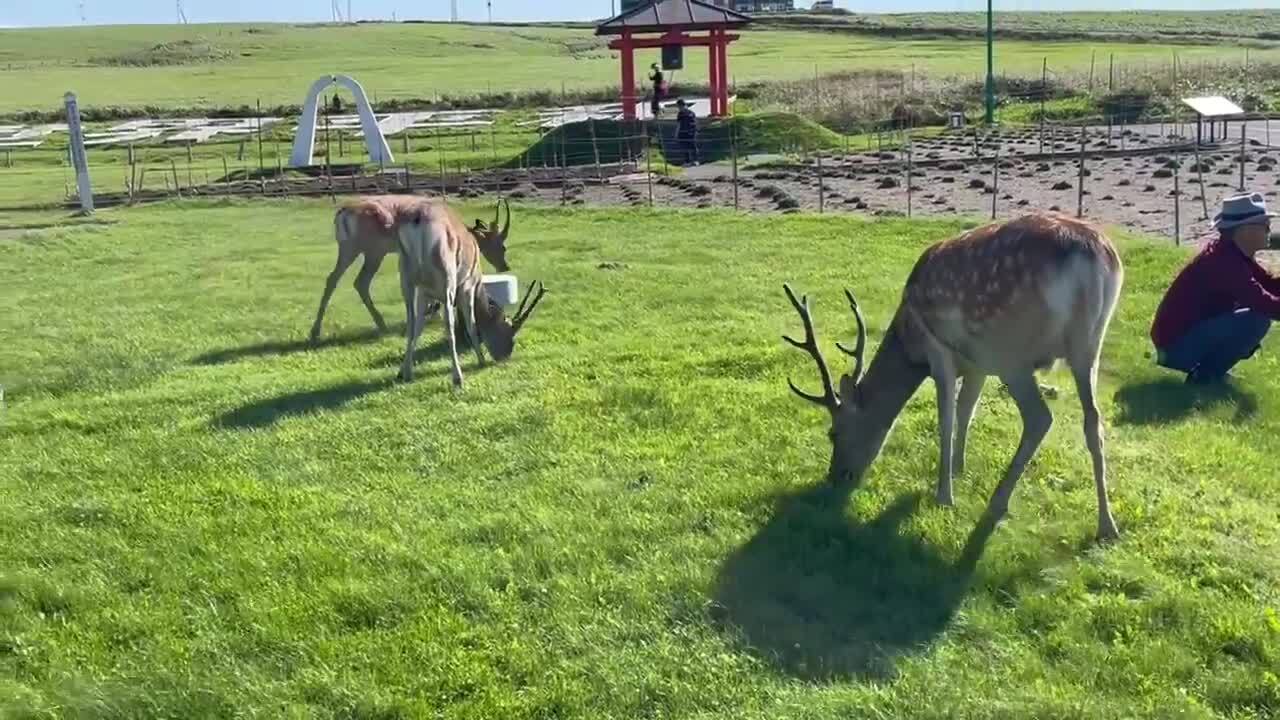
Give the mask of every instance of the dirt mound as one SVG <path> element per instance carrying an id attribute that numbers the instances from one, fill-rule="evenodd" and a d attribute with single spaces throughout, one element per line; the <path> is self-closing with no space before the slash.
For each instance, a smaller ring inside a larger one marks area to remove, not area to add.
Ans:
<path id="1" fill-rule="evenodd" d="M 93 65 L 137 67 L 165 66 L 196 64 L 222 61 L 232 57 L 233 52 L 201 39 L 202 40 L 183 40 L 156 44 L 148 48 L 114 55 L 91 58 L 89 62 Z"/>

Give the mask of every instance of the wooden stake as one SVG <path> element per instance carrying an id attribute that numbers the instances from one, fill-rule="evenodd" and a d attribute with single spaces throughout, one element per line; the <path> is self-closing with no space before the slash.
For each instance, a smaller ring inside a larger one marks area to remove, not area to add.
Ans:
<path id="1" fill-rule="evenodd" d="M 262 118 L 261 102 L 259 98 L 256 103 L 256 113 L 255 120 L 258 149 L 259 169 L 261 174 L 265 169 L 263 153 L 263 143 L 261 117 Z"/>
<path id="2" fill-rule="evenodd" d="M 1241 136 L 1240 157 L 1239 159 L 1240 171 L 1239 189 L 1242 193 L 1245 189 L 1246 153 L 1246 124 L 1242 119 L 1241 124 Z"/>
<path id="3" fill-rule="evenodd" d="M 652 176 L 652 164 L 651 159 L 652 141 L 646 127 L 645 138 L 646 175 L 648 186 L 649 206 L 653 207 L 654 198 Z"/>
<path id="4" fill-rule="evenodd" d="M 1086 131 L 1086 126 L 1082 125 L 1081 128 L 1079 165 L 1078 188 L 1078 217 L 1083 217 L 1084 181 L 1085 173 L 1085 153 L 1087 141 Z"/>
<path id="5" fill-rule="evenodd" d="M 817 155 L 818 198 L 819 210 L 820 214 L 824 213 L 825 207 L 825 187 L 823 170 L 822 165 L 822 154 L 820 150 Z"/>
<path id="6" fill-rule="evenodd" d="M 738 158 L 736 146 L 736 123 L 731 120 L 730 131 L 733 193 L 734 207 L 735 211 L 739 211 L 739 190 L 738 167 Z"/>
<path id="7" fill-rule="evenodd" d="M 1180 246 L 1180 167 L 1174 167 L 1174 212 L 1175 226 L 1174 230 L 1175 238 L 1175 244 Z M 1175 148 L 1174 155 L 1174 159 L 1175 165 L 1180 165 L 1178 152 Z"/>
<path id="8" fill-rule="evenodd" d="M 602 174 L 600 156 L 595 129 L 595 122 L 594 118 L 589 118 L 589 127 L 595 165 L 597 180 L 602 180 L 603 176 Z"/>
<path id="9" fill-rule="evenodd" d="M 1000 144 L 997 142 L 995 150 L 993 164 L 993 179 L 991 213 L 992 220 L 996 219 L 997 211 L 999 168 Z"/>
<path id="10" fill-rule="evenodd" d="M 1045 106 L 1048 92 L 1047 87 L 1047 55 L 1042 59 L 1042 83 L 1040 97 L 1039 144 L 1039 151 L 1042 155 L 1044 151 Z"/>
<path id="11" fill-rule="evenodd" d="M 437 150 L 439 155 L 441 195 L 446 201 L 448 197 L 446 178 L 446 163 L 444 149 L 441 141 L 439 128 L 436 133 L 436 140 Z"/>
<path id="12" fill-rule="evenodd" d="M 1202 220 L 1207 220 L 1209 217 L 1207 205 L 1207 189 L 1204 181 L 1199 144 L 1198 140 L 1194 147 L 1195 159 L 1202 205 Z"/>

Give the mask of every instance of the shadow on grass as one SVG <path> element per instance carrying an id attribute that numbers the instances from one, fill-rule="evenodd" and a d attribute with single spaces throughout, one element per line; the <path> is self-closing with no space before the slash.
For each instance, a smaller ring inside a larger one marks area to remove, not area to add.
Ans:
<path id="1" fill-rule="evenodd" d="M 320 389 L 287 394 L 252 403 L 223 414 L 212 422 L 215 427 L 238 429 L 251 429 L 269 426 L 286 417 L 309 414 L 318 411 L 335 409 L 368 394 L 389 388 L 396 382 L 392 375 L 385 379 L 371 382 L 350 382 Z"/>
<path id="2" fill-rule="evenodd" d="M 894 677 L 896 656 L 928 644 L 947 628 L 970 587 L 971 577 L 995 525 L 985 519 L 974 529 L 959 560 L 949 560 L 921 539 L 902 534 L 899 527 L 921 503 L 922 494 L 904 495 L 868 524 L 853 524 L 844 513 L 849 491 L 825 486 L 781 498 L 769 523 L 721 565 L 715 596 L 724 620 L 752 650 L 762 654 L 783 672 L 809 681 L 854 677 L 881 681 Z"/>
<path id="3" fill-rule="evenodd" d="M 1247 421 L 1255 415 L 1258 409 L 1257 396 L 1233 386 L 1230 382 L 1205 386 L 1187 385 L 1180 376 L 1162 378 L 1133 383 L 1124 386 L 1117 391 L 1115 398 L 1120 410 L 1117 422 L 1121 424 L 1144 425 L 1155 425 L 1172 423 L 1183 419 L 1214 404 L 1226 404 L 1235 407 L 1234 422 Z"/>
<path id="4" fill-rule="evenodd" d="M 315 344 L 306 339 L 283 341 L 272 341 L 239 347 L 213 351 L 195 357 L 192 362 L 199 365 L 215 365 L 235 362 L 245 358 L 287 355 L 330 347 L 338 347 L 376 342 L 387 336 L 404 336 L 404 323 L 397 325 L 391 325 L 385 333 L 373 328 L 321 337 Z"/>
<path id="5" fill-rule="evenodd" d="M 424 363 L 449 358 L 449 353 L 447 341 L 441 337 L 433 342 L 424 343 L 420 340 L 414 354 L 414 366 Z M 459 359 L 466 373 L 481 369 L 476 366 L 474 353 L 468 341 L 460 336 L 457 340 L 457 348 Z M 388 367 L 398 369 L 403 359 L 403 345 L 398 352 L 376 359 L 368 364 L 369 369 L 380 369 Z"/>

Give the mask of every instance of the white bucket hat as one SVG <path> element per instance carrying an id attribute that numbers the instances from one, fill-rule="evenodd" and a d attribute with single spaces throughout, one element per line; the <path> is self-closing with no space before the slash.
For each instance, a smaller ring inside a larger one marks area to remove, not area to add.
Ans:
<path id="1" fill-rule="evenodd" d="M 1213 222 L 1213 227 L 1220 231 L 1251 224 L 1266 224 L 1278 214 L 1267 211 L 1265 199 L 1258 193 L 1245 194 L 1232 196 L 1224 199 L 1221 212 L 1216 215 Z"/>

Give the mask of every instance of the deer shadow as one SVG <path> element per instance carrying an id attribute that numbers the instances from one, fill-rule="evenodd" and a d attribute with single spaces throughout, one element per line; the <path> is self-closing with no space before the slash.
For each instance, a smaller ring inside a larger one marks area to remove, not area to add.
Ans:
<path id="1" fill-rule="evenodd" d="M 1118 424 L 1141 425 L 1159 425 L 1177 422 L 1214 404 L 1225 403 L 1235 408 L 1233 421 L 1238 423 L 1250 420 L 1258 411 L 1258 400 L 1254 394 L 1236 387 L 1229 382 L 1212 385 L 1188 385 L 1180 378 L 1166 377 L 1127 384 L 1117 391 L 1115 399 L 1119 407 Z"/>
<path id="2" fill-rule="evenodd" d="M 324 388 L 286 394 L 248 404 L 225 413 L 214 419 L 212 423 L 215 427 L 246 430 L 267 427 L 287 417 L 305 415 L 319 411 L 337 409 L 363 396 L 392 387 L 395 381 L 390 377 L 384 380 L 359 382 L 348 382 Z"/>
<path id="3" fill-rule="evenodd" d="M 404 322 L 397 325 L 390 325 L 386 331 L 380 331 L 374 328 L 325 336 L 313 343 L 306 339 L 283 341 L 270 341 L 238 347 L 207 352 L 192 359 L 192 364 L 203 365 L 215 365 L 231 363 L 250 357 L 264 357 L 288 355 L 331 347 L 340 347 L 363 344 L 373 343 L 389 336 L 404 337 Z"/>
<path id="4" fill-rule="evenodd" d="M 422 363 L 446 359 L 450 357 L 447 340 L 440 336 L 437 340 L 425 344 L 420 342 L 414 353 L 414 361 L 415 367 Z M 464 337 L 457 337 L 456 341 L 459 360 L 463 365 L 464 369 L 470 372 L 483 369 L 477 366 L 474 359 L 474 352 L 468 340 Z M 396 353 L 385 355 L 372 361 L 367 365 L 371 369 L 380 369 L 388 367 L 398 367 L 403 360 L 404 352 L 403 348 Z M 487 364 L 493 364 L 493 360 L 486 354 Z"/>
<path id="5" fill-rule="evenodd" d="M 902 534 L 900 527 L 919 505 L 924 495 L 917 492 L 900 497 L 869 523 L 860 524 L 846 517 L 845 505 L 851 491 L 825 485 L 781 498 L 769 522 L 720 566 L 715 593 L 717 620 L 755 654 L 762 655 L 780 671 L 811 682 L 849 677 L 882 681 L 896 675 L 895 657 L 928 645 L 949 626 L 959 606 L 969 591 L 976 566 L 996 525 L 985 517 L 971 534 L 959 559 L 949 559 L 918 537 Z"/>

